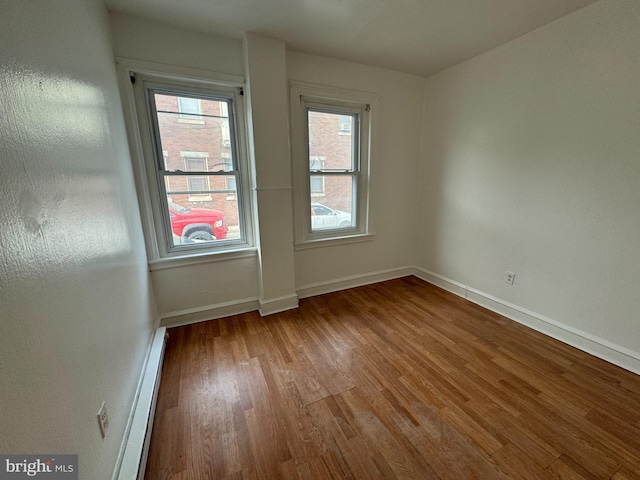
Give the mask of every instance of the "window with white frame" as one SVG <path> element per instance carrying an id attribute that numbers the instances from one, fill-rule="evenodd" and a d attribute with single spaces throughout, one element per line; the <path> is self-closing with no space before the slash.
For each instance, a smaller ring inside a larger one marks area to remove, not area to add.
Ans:
<path id="1" fill-rule="evenodd" d="M 144 159 L 148 193 L 151 209 L 148 224 L 153 233 L 146 240 L 155 242 L 150 249 L 157 258 L 181 256 L 222 251 L 250 245 L 248 183 L 242 124 L 238 119 L 242 111 L 239 105 L 242 99 L 239 88 L 211 85 L 206 88 L 200 82 L 192 85 L 188 81 L 170 82 L 158 77 L 142 75 L 136 77 L 134 88 Z M 199 122 L 184 122 L 185 115 L 197 115 Z"/>
<path id="2" fill-rule="evenodd" d="M 374 95 L 343 91 L 332 88 L 294 82 L 291 87 L 292 123 L 294 163 L 294 184 L 296 220 L 296 243 L 300 245 L 322 241 L 364 237 L 369 235 L 368 206 L 370 142 L 372 105 L 377 101 Z"/>

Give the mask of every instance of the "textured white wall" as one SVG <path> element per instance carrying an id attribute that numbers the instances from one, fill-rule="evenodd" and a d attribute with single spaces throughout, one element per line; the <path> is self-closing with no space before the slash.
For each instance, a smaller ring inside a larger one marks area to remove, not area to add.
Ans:
<path id="1" fill-rule="evenodd" d="M 371 229 L 376 235 L 372 241 L 295 251 L 296 285 L 300 287 L 407 266 L 413 265 L 414 213 L 416 209 L 422 116 L 422 102 L 425 78 L 378 68 L 294 52 L 287 52 L 287 68 L 289 80 L 295 80 L 376 94 L 380 100 L 376 119 L 377 125 L 372 139 L 370 207 L 370 217 Z"/>
<path id="2" fill-rule="evenodd" d="M 4 453 L 79 453 L 81 478 L 109 478 L 113 469 L 154 324 L 143 240 L 115 76 L 106 12 L 101 5 L 83 0 L 58 1 L 3 1 L 0 22 L 0 152 L 1 164 L 0 193 L 0 451 Z M 107 437 L 102 440 L 95 415 L 104 399 L 112 422 Z"/>
<path id="3" fill-rule="evenodd" d="M 242 41 L 225 37 L 211 35 L 183 29 L 149 20 L 118 13 L 112 11 L 109 15 L 112 28 L 114 49 L 117 56 L 168 65 L 185 67 L 235 75 L 244 75 Z"/>
<path id="4" fill-rule="evenodd" d="M 424 268 L 640 354 L 639 290 L 640 282 L 640 116 L 640 3 L 635 0 L 603 0 L 476 58 L 427 79 L 421 184 L 422 198 L 416 214 L 419 233 L 418 265 Z M 502 283 L 505 270 L 517 272 L 515 286 Z"/>

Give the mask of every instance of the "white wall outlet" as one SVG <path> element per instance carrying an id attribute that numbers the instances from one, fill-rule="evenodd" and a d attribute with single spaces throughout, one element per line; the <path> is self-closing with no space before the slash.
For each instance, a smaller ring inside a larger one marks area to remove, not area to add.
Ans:
<path id="1" fill-rule="evenodd" d="M 513 285 L 514 283 L 516 274 L 513 272 L 507 271 L 505 274 L 504 278 L 504 282 L 510 285 Z"/>
<path id="2" fill-rule="evenodd" d="M 109 425 L 109 420 L 105 402 L 103 401 L 97 416 L 102 436 L 102 438 L 105 438 Z"/>

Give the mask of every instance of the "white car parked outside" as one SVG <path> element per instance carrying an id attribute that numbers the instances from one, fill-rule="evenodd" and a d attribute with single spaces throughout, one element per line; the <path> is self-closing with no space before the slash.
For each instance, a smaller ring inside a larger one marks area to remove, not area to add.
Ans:
<path id="1" fill-rule="evenodd" d="M 352 226 L 351 216 L 349 213 L 333 209 L 321 204 L 313 202 L 311 206 L 312 231 L 323 229 L 340 228 L 347 228 Z"/>

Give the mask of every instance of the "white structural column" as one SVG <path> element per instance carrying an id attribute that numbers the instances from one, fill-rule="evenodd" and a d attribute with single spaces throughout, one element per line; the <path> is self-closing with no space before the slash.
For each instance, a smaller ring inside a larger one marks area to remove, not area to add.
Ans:
<path id="1" fill-rule="evenodd" d="M 249 146 L 249 153 L 253 160 L 257 219 L 257 238 L 259 250 L 260 284 L 260 312 L 262 316 L 298 307 L 298 299 L 295 288 L 293 217 L 292 210 L 292 187 L 289 144 L 289 127 L 285 42 L 247 32 L 244 39 L 244 52 L 247 86 L 246 97 Z"/>

